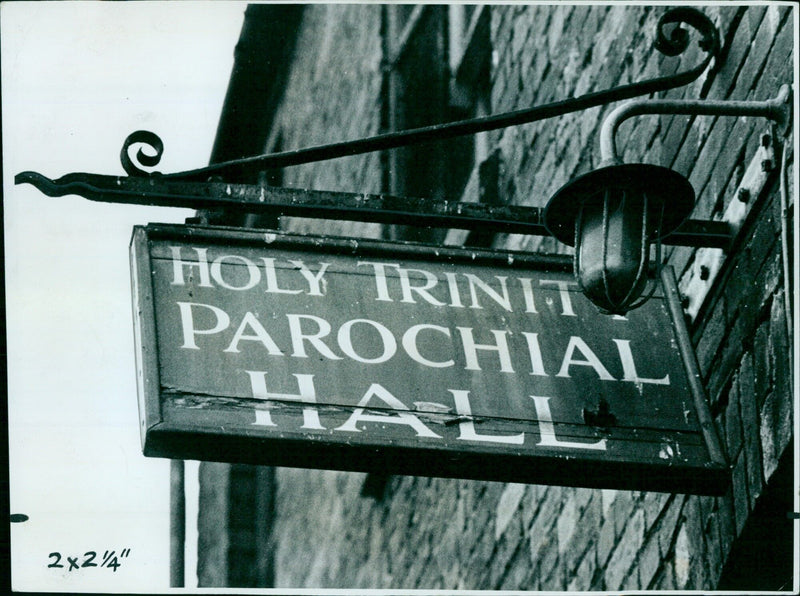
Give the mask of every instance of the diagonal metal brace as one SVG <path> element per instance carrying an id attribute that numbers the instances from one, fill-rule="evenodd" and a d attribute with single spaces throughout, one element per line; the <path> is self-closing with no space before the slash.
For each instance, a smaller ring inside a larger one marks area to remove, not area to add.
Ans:
<path id="1" fill-rule="evenodd" d="M 691 7 L 672 7 L 663 13 L 657 25 L 654 47 L 665 56 L 678 56 L 689 48 L 690 34 L 679 25 L 690 25 L 700 34 L 698 45 L 705 55 L 699 63 L 689 68 L 670 75 L 656 77 L 541 105 L 505 113 L 387 133 L 359 139 L 227 161 L 187 171 L 165 174 L 169 177 L 189 181 L 206 181 L 216 177 L 232 182 L 250 181 L 261 171 L 357 155 L 480 133 L 539 121 L 611 103 L 685 86 L 698 79 L 714 58 L 714 68 L 718 68 L 721 51 L 719 34 L 713 23 L 703 12 Z M 128 154 L 129 147 L 134 144 L 149 145 L 153 153 L 149 154 L 139 150 L 135 157 L 142 166 L 151 167 L 157 164 L 163 151 L 163 142 L 150 131 L 136 131 L 126 139 L 121 155 L 124 170 L 131 176 L 146 176 L 152 174 L 135 163 Z"/>
<path id="2" fill-rule="evenodd" d="M 657 25 L 654 47 L 665 56 L 678 56 L 688 48 L 690 36 L 680 25 L 690 25 L 701 35 L 697 45 L 705 54 L 702 61 L 690 68 L 670 75 L 657 77 L 550 103 L 501 114 L 439 124 L 408 130 L 387 133 L 360 139 L 227 161 L 192 170 L 166 175 L 185 180 L 205 181 L 217 175 L 229 181 L 241 181 L 262 171 L 322 161 L 480 133 L 539 121 L 595 107 L 688 85 L 699 77 L 715 58 L 714 68 L 718 68 L 721 51 L 719 33 L 713 23 L 703 12 L 690 6 L 669 8 L 661 17 Z M 148 175 L 143 171 L 124 156 L 123 163 L 128 175 Z M 148 157 L 148 162 L 142 164 L 150 167 L 152 158 Z M 161 150 L 153 143 L 157 155 Z M 133 134 L 148 134 L 145 130 Z"/>

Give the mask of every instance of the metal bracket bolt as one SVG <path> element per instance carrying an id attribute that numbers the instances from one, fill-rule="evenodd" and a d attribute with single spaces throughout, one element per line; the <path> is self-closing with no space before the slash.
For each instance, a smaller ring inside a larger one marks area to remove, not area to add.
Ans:
<path id="1" fill-rule="evenodd" d="M 765 133 L 761 135 L 761 146 L 766 150 L 770 149 L 772 141 L 770 133 Z M 769 172 L 773 171 L 774 167 L 774 163 L 772 159 L 764 159 L 761 163 L 761 167 L 763 172 Z"/>
<path id="2" fill-rule="evenodd" d="M 750 190 L 744 187 L 739 187 L 737 194 L 737 199 L 743 203 L 747 203 L 750 199 Z"/>

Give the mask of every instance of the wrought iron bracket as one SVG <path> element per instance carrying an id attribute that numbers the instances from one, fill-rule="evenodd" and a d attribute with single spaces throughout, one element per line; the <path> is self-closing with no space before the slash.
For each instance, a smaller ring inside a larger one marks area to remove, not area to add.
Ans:
<path id="1" fill-rule="evenodd" d="M 163 152 L 163 142 L 150 131 L 135 131 L 125 140 L 120 158 L 128 177 L 73 173 L 54 180 L 35 172 L 22 172 L 15 177 L 16 184 L 30 183 L 48 196 L 75 194 L 96 201 L 255 213 L 350 219 L 362 221 L 409 224 L 431 227 L 462 228 L 547 236 L 539 207 L 495 206 L 376 195 L 315 191 L 305 191 L 241 183 L 255 178 L 258 172 L 479 133 L 543 120 L 590 108 L 684 86 L 698 79 L 713 60 L 719 61 L 721 49 L 718 31 L 707 16 L 694 8 L 683 6 L 667 10 L 658 21 L 654 46 L 666 56 L 679 56 L 689 47 L 690 34 L 682 25 L 688 25 L 701 34 L 697 44 L 704 53 L 704 59 L 692 68 L 676 73 L 513 112 L 384 134 L 350 141 L 223 162 L 198 169 L 168 174 L 147 171 L 142 168 L 157 166 Z M 664 240 L 666 244 L 727 247 L 733 231 L 723 222 L 687 220 L 679 229 Z M 136 163 L 129 155 L 133 145 L 149 145 L 150 151 L 137 150 Z"/>

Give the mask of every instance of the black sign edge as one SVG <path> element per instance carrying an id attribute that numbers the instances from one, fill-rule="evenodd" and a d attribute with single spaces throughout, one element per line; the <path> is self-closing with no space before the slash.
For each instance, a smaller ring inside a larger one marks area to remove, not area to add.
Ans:
<path id="1" fill-rule="evenodd" d="M 222 442 L 211 445 L 205 432 L 180 429 L 167 424 L 160 424 L 149 428 L 145 455 L 149 456 L 258 465 L 273 465 L 308 469 L 387 473 L 402 475 L 606 489 L 649 491 L 716 496 L 724 494 L 727 488 L 728 469 L 717 465 L 687 466 L 664 465 L 656 467 L 651 463 L 604 461 L 601 466 L 595 461 L 573 458 L 507 453 L 470 453 L 464 457 L 455 457 L 426 449 L 416 449 L 405 446 L 385 445 L 380 450 L 343 443 L 327 445 L 325 450 L 309 455 L 305 442 L 297 439 L 243 436 L 229 436 Z M 264 451 L 272 451 L 281 454 L 270 459 L 280 463 L 264 464 Z"/>
<path id="2" fill-rule="evenodd" d="M 135 226 L 131 238 L 129 252 L 131 268 L 131 284 L 134 333 L 134 346 L 136 365 L 140 436 L 143 452 L 146 447 L 149 430 L 162 422 L 160 394 L 160 368 L 158 360 L 157 338 L 153 292 L 149 238 L 146 228 Z"/>

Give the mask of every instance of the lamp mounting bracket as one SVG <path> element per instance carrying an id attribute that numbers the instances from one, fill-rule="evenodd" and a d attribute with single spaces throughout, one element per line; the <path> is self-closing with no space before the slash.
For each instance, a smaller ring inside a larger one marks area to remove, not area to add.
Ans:
<path id="1" fill-rule="evenodd" d="M 627 102 L 609 113 L 602 125 L 600 135 L 600 143 L 602 163 L 619 163 L 615 141 L 615 134 L 622 122 L 632 117 L 644 115 L 671 115 L 676 114 L 698 116 L 696 115 L 747 117 L 763 117 L 773 122 L 780 128 L 785 129 L 791 117 L 791 100 L 792 92 L 790 84 L 783 84 L 775 98 L 762 101 L 753 101 L 693 99 L 640 99 Z"/>

